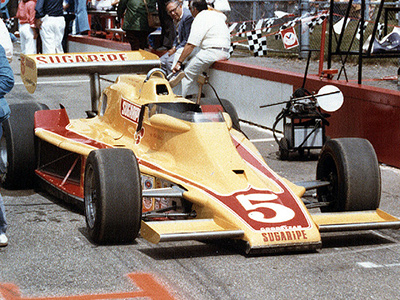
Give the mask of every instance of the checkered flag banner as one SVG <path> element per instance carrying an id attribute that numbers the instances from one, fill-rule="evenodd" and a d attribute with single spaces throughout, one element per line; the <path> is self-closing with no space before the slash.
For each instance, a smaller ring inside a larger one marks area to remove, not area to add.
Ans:
<path id="1" fill-rule="evenodd" d="M 237 27 L 238 23 L 235 23 L 231 24 L 229 28 L 229 32 L 232 33 L 233 29 L 234 31 L 236 27 Z"/>
<path id="2" fill-rule="evenodd" d="M 377 39 L 380 40 L 384 37 L 383 36 L 384 23 L 378 23 L 377 28 Z"/>
<path id="3" fill-rule="evenodd" d="M 246 36 L 244 32 L 246 31 L 246 25 L 247 25 L 245 21 L 244 23 L 242 23 L 239 27 L 237 32 L 238 36 L 244 37 Z"/>
<path id="4" fill-rule="evenodd" d="M 267 33 L 271 32 L 272 26 L 274 23 L 276 18 L 267 18 L 269 19 L 264 19 L 265 23 L 264 27 L 264 31 L 268 32 Z"/>
<path id="5" fill-rule="evenodd" d="M 249 49 L 253 52 L 254 56 L 263 56 L 267 55 L 267 43 L 266 36 L 262 36 L 262 31 L 260 30 L 256 30 L 248 32 L 247 33 L 247 37 L 248 41 Z"/>
<path id="6" fill-rule="evenodd" d="M 275 35 L 275 40 L 283 39 L 282 38 L 280 33 L 283 29 L 284 30 L 288 28 L 293 27 L 296 25 L 296 22 L 298 18 L 295 19 L 284 24 L 280 27 L 278 32 Z"/>
<path id="7" fill-rule="evenodd" d="M 4 19 L 4 21 L 6 28 L 10 31 L 14 25 L 14 18 L 9 18 L 11 19 Z"/>
<path id="8" fill-rule="evenodd" d="M 360 39 L 361 35 L 361 31 L 360 28 L 361 22 L 359 22 L 359 25 L 357 31 L 356 38 L 359 39 Z M 364 33 L 366 28 L 367 28 L 368 22 L 369 21 L 364 21 L 364 25 L 362 27 L 364 28 L 362 29 Z"/>
<path id="9" fill-rule="evenodd" d="M 312 33 L 314 29 L 314 28 L 317 24 L 316 19 L 312 19 L 311 21 L 306 24 L 308 26 L 310 34 L 311 33 Z"/>
<path id="10" fill-rule="evenodd" d="M 255 30 L 259 30 L 262 29 L 263 23 L 264 23 L 264 19 L 261 19 L 257 21 L 253 29 Z"/>
<path id="11" fill-rule="evenodd" d="M 320 25 L 322 24 L 327 17 L 327 14 L 323 14 L 325 15 L 321 15 L 316 18 L 317 20 L 317 24 Z"/>
<path id="12" fill-rule="evenodd" d="M 309 22 L 306 25 L 308 26 L 310 34 L 311 33 L 312 33 L 316 25 L 321 25 L 326 18 L 328 16 L 324 15 L 321 15 L 314 18 Z"/>
<path id="13" fill-rule="evenodd" d="M 232 55 L 234 50 L 236 47 L 238 43 L 231 43 L 229 51 L 230 57 Z"/>
<path id="14" fill-rule="evenodd" d="M 288 28 L 293 27 L 296 25 L 296 19 L 291 21 L 290 21 L 284 24 L 280 27 L 279 31 L 281 31 Z"/>

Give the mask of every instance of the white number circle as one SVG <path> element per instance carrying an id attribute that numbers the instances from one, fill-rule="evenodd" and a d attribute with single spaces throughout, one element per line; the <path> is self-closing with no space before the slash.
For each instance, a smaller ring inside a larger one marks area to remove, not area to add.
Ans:
<path id="1" fill-rule="evenodd" d="M 278 197 L 274 194 L 250 194 L 246 195 L 237 195 L 238 200 L 246 211 L 252 211 L 248 213 L 249 218 L 259 222 L 266 223 L 281 223 L 286 222 L 294 218 L 295 212 L 290 208 L 278 203 L 273 203 L 269 202 L 277 199 Z M 257 210 L 260 208 L 264 208 L 269 209 L 275 212 L 275 216 L 270 218 L 266 218 L 264 213 Z"/>

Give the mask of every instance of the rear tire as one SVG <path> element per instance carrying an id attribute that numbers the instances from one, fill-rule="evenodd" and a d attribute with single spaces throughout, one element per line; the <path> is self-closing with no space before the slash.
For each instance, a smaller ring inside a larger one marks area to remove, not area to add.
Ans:
<path id="1" fill-rule="evenodd" d="M 318 201 L 323 202 L 330 202 L 330 205 L 326 207 L 321 207 L 321 211 L 331 212 L 373 210 L 378 209 L 381 195 L 381 179 L 378 161 L 372 145 L 368 140 L 359 138 L 341 138 L 328 140 L 321 151 L 317 167 L 317 180 L 330 181 L 330 185 L 326 187 L 317 188 Z"/>
<path id="2" fill-rule="evenodd" d="M 103 149 L 91 151 L 87 159 L 84 178 L 84 198 L 85 216 L 90 239 L 98 244 L 106 244 L 129 243 L 133 242 L 138 235 L 140 228 L 142 212 L 142 193 L 140 175 L 137 160 L 133 152 L 129 149 L 122 149 L 114 148 L 112 149 Z"/>
<path id="3" fill-rule="evenodd" d="M 14 189 L 33 188 L 34 184 L 34 171 L 36 167 L 34 123 L 34 115 L 36 111 L 49 109 L 46 105 L 34 102 L 27 102 L 29 103 L 13 104 L 10 105 L 11 114 L 9 118 L 2 123 L 3 131 L 3 135 L 0 142 L 0 171 L 5 174 L 3 178 L 2 186 L 8 189 Z"/>

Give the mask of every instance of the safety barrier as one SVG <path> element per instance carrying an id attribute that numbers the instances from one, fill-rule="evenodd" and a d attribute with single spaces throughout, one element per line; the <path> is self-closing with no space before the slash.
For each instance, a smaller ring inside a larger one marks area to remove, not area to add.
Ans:
<path id="1" fill-rule="evenodd" d="M 397 167 L 400 167 L 400 107 L 400 92 L 369 86 L 356 84 L 343 81 L 322 79 L 316 75 L 308 75 L 307 80 L 307 89 L 311 91 L 317 91 L 326 84 L 336 85 L 342 92 L 345 100 L 343 106 L 329 118 L 330 126 L 327 127 L 327 135 L 331 137 L 360 137 L 368 139 L 373 145 L 380 162 Z M 282 107 L 271 110 L 262 110 L 258 108 L 260 103 L 264 100 L 264 104 L 272 103 L 287 99 L 285 94 L 293 91 L 302 85 L 303 75 L 295 73 L 237 63 L 229 61 L 215 63 L 209 80 L 218 88 L 219 96 L 230 100 L 237 106 L 239 117 L 244 120 L 270 127 L 275 117 Z M 278 99 L 278 95 L 285 95 L 282 99 Z M 269 87 L 269 91 L 265 92 L 265 86 Z M 288 86 L 293 88 L 288 92 Z"/>

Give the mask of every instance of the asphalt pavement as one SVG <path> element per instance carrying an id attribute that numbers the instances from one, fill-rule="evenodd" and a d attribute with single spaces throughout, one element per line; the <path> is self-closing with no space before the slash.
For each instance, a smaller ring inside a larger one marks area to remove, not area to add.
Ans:
<path id="1" fill-rule="evenodd" d="M 170 242 L 159 245 L 153 245 L 141 238 L 128 245 L 98 246 L 91 243 L 87 236 L 86 225 L 82 212 L 61 202 L 45 193 L 32 190 L 11 191 L 2 189 L 9 223 L 9 246 L 0 250 L 0 298 L 9 299 L 27 298 L 32 299 L 55 297 L 59 299 L 128 299 L 147 296 L 162 299 L 169 297 L 181 299 L 400 299 L 398 283 L 400 278 L 400 230 L 373 230 L 322 235 L 323 248 L 317 252 L 289 253 L 248 257 L 232 246 L 223 242 L 205 243 L 196 241 Z M 86 76 L 40 78 L 37 91 L 32 95 L 25 90 L 19 75 L 19 63 L 17 55 L 13 61 L 16 83 L 14 89 L 7 97 L 8 103 L 18 103 L 32 100 L 47 104 L 51 109 L 64 105 L 71 118 L 85 117 L 85 110 L 90 109 L 89 80 Z M 243 129 L 258 148 L 272 169 L 292 181 L 314 179 L 318 151 L 314 151 L 309 158 L 301 159 L 294 157 L 288 161 L 280 161 L 276 153 L 278 148 L 269 131 L 247 124 L 242 124 Z M 381 165 L 382 179 L 382 192 L 381 209 L 400 217 L 400 173 L 398 169 Z M 110 84 L 103 80 L 102 85 Z"/>

